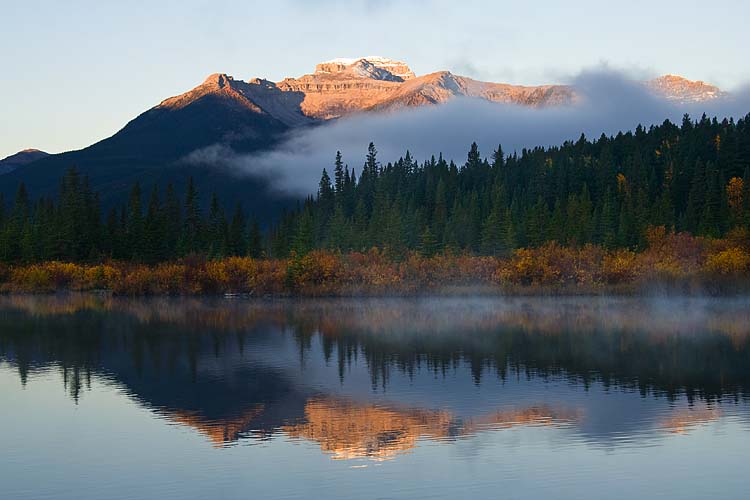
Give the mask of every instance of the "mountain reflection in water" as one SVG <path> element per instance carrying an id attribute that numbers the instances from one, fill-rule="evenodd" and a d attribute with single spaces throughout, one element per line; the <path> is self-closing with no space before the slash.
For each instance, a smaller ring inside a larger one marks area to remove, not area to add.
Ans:
<path id="1" fill-rule="evenodd" d="M 313 443 L 334 459 L 370 458 L 381 461 L 415 449 L 420 441 L 453 442 L 479 433 L 525 426 L 556 427 L 573 438 L 604 447 L 652 442 L 724 418 L 735 418 L 747 425 L 747 401 L 750 376 L 750 303 L 745 299 L 685 299 L 525 298 L 261 301 L 209 299 L 126 299 L 79 295 L 34 297 L 0 296 L 0 360 L 14 368 L 24 384 L 34 384 L 34 376 L 60 372 L 65 389 L 76 402 L 85 397 L 93 377 L 123 390 L 136 402 L 172 424 L 195 429 L 216 446 L 268 440 L 277 436 Z"/>

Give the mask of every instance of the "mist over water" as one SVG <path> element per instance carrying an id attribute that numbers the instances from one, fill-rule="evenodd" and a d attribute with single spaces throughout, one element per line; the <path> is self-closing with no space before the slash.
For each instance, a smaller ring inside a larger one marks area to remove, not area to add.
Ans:
<path id="1" fill-rule="evenodd" d="M 408 149 L 414 158 L 420 162 L 442 153 L 446 159 L 463 164 L 471 142 L 477 142 L 483 155 L 489 157 L 500 144 L 507 155 L 538 146 L 553 146 L 576 140 L 583 134 L 590 139 L 634 130 L 639 124 L 645 127 L 662 123 L 667 119 L 680 124 L 684 113 L 698 119 L 704 113 L 710 117 L 739 119 L 750 112 L 750 92 L 747 87 L 735 89 L 727 97 L 701 103 L 678 103 L 657 97 L 641 83 L 626 73 L 604 67 L 584 71 L 569 81 L 581 98 L 575 104 L 542 108 L 534 108 L 488 102 L 480 99 L 457 98 L 443 105 L 414 108 L 383 114 L 364 114 L 349 117 L 307 129 L 295 130 L 273 150 L 247 155 L 239 155 L 227 148 L 217 145 L 194 152 L 189 161 L 228 168 L 240 175 L 247 174 L 267 176 L 276 189 L 297 194 L 310 194 L 316 191 L 322 168 L 331 170 L 336 150 L 341 150 L 345 163 L 360 173 L 369 141 L 375 142 L 382 163 L 398 160 Z"/>
<path id="2" fill-rule="evenodd" d="M 722 498 L 744 498 L 746 457 L 750 436 L 750 304 L 747 299 L 658 298 L 499 298 L 345 299 L 316 300 L 128 299 L 76 294 L 56 296 L 0 296 L 0 391 L 8 404 L 0 412 L 0 475 L 7 498 L 247 498 L 310 498 L 312 483 L 317 497 L 332 498 L 424 498 L 495 497 L 499 491 L 515 498 L 715 498 L 714 484 L 721 484 Z"/>

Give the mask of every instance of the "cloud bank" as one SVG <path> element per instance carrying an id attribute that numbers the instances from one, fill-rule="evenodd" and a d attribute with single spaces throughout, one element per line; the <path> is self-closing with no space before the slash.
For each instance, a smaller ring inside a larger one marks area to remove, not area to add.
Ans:
<path id="1" fill-rule="evenodd" d="M 240 175 L 260 175 L 268 178 L 275 189 L 301 195 L 314 193 L 323 167 L 331 171 L 336 150 L 341 150 L 345 162 L 360 173 L 369 141 L 375 142 L 381 162 L 395 161 L 409 150 L 414 158 L 420 162 L 440 153 L 447 159 L 463 164 L 471 142 L 477 142 L 483 155 L 488 157 L 500 143 L 507 154 L 524 148 L 559 145 L 568 140 L 577 140 L 582 133 L 591 138 L 635 129 L 639 124 L 648 127 L 668 119 L 679 124 L 685 112 L 696 118 L 705 113 L 709 116 L 741 118 L 750 112 L 750 88 L 737 89 L 729 97 L 701 103 L 679 104 L 655 96 L 641 84 L 622 73 L 606 69 L 584 71 L 571 81 L 581 99 L 576 104 L 541 109 L 487 102 L 479 99 L 459 98 L 443 105 L 408 109 L 396 113 L 358 115 L 308 129 L 294 131 L 273 150 L 249 155 L 238 155 L 223 146 L 213 146 L 193 153 L 189 159 L 196 162 L 228 168 Z"/>

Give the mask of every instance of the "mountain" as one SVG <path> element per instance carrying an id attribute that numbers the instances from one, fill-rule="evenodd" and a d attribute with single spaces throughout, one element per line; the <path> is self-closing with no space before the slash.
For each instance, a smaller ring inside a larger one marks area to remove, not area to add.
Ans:
<path id="1" fill-rule="evenodd" d="M 288 116 L 283 112 L 270 114 L 255 101 L 269 100 L 269 90 L 262 85 L 236 81 L 223 74 L 210 75 L 201 85 L 189 92 L 166 100 L 135 118 L 114 135 L 84 149 L 49 156 L 0 176 L 0 192 L 8 199 L 12 198 L 20 182 L 24 182 L 32 196 L 53 195 L 57 193 L 60 178 L 67 169 L 74 166 L 89 178 L 92 188 L 100 193 L 102 205 L 109 207 L 125 200 L 134 183 L 139 182 L 147 194 L 155 184 L 163 189 L 170 182 L 182 194 L 190 176 L 194 178 L 204 203 L 208 202 L 211 192 L 218 192 L 228 205 L 241 201 L 260 218 L 271 217 L 292 201 L 288 196 L 271 195 L 265 179 L 247 176 L 239 178 L 228 171 L 198 163 L 189 165 L 182 160 L 191 152 L 215 144 L 223 144 L 238 151 L 253 151 L 272 146 L 292 124 L 298 126 L 311 121 L 303 116 Z M 280 102 L 291 99 L 302 99 L 294 94 L 285 94 Z"/>
<path id="2" fill-rule="evenodd" d="M 82 150 L 39 157 L 25 164 L 13 160 L 0 169 L 0 191 L 8 200 L 22 181 L 33 196 L 56 194 L 60 177 L 67 168 L 74 166 L 87 176 L 105 206 L 124 200 L 135 181 L 140 183 L 145 191 L 155 184 L 163 187 L 170 182 L 181 191 L 191 175 L 202 190 L 202 201 L 207 202 L 211 191 L 217 192 L 228 205 L 240 201 L 260 218 L 269 217 L 294 201 L 289 196 L 270 191 L 266 180 L 258 176 L 242 175 L 215 165 L 194 152 L 213 145 L 225 146 L 236 152 L 245 153 L 271 148 L 290 131 L 359 113 L 387 112 L 410 107 L 441 104 L 459 96 L 534 107 L 555 106 L 572 102 L 576 99 L 575 88 L 563 85 L 523 86 L 479 81 L 445 71 L 417 76 L 405 62 L 382 57 L 371 56 L 355 59 L 335 59 L 318 64 L 313 73 L 276 82 L 258 78 L 242 81 L 221 73 L 211 75 L 201 84 L 186 93 L 167 99 L 133 119 L 114 135 Z M 648 83 L 649 87 L 668 98 L 694 101 L 723 95 L 716 87 L 667 75 Z"/>
<path id="3" fill-rule="evenodd" d="M 573 97 L 573 91 L 569 86 L 557 85 L 529 87 L 483 82 L 455 75 L 447 71 L 418 76 L 403 62 L 379 57 L 370 57 L 357 59 L 338 59 L 318 64 L 314 73 L 297 78 L 286 78 L 277 87 L 284 92 L 298 92 L 305 95 L 299 109 L 306 115 L 321 120 L 336 118 L 363 111 L 381 111 L 432 104 L 440 104 L 458 96 L 479 98 L 494 102 L 538 106 L 555 105 L 570 102 Z"/>
<path id="4" fill-rule="evenodd" d="M 669 74 L 657 78 L 647 82 L 647 86 L 661 96 L 669 100 L 679 102 L 703 102 L 723 97 L 727 95 L 716 86 L 700 81 L 692 81 L 683 77 Z"/>
<path id="5" fill-rule="evenodd" d="M 10 172 L 24 165 L 28 164 L 44 157 L 49 156 L 49 153 L 36 149 L 26 149 L 0 160 L 0 175 Z"/>
<path id="6" fill-rule="evenodd" d="M 516 104 L 535 107 L 565 104 L 571 102 L 575 96 L 573 90 L 570 86 L 552 85 L 530 87 L 484 82 L 465 77 L 454 75 L 447 71 L 429 74 L 409 81 L 400 86 L 398 90 L 368 109 L 381 111 L 401 108 L 444 103 L 455 97 L 471 97 L 499 103 Z"/>

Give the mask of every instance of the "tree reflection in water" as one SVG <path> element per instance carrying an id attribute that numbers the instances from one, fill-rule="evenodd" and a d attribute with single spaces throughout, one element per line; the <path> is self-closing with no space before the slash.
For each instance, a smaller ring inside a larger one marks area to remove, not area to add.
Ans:
<path id="1" fill-rule="evenodd" d="M 278 434 L 314 442 L 334 458 L 368 457 L 385 460 L 414 448 L 419 440 L 454 440 L 486 430 L 530 426 L 573 428 L 592 436 L 650 428 L 663 433 L 680 432 L 721 417 L 727 404 L 745 408 L 750 378 L 750 309 L 745 299 L 489 298 L 268 301 L 232 301 L 217 299 L 126 299 L 85 295 L 7 297 L 0 298 L 0 359 L 14 366 L 24 384 L 35 371 L 57 367 L 71 396 L 76 402 L 94 375 L 123 387 L 134 400 L 172 422 L 196 428 L 218 447 L 244 439 L 266 439 Z M 646 403 L 627 406 L 630 416 L 604 418 L 604 395 L 614 392 Z M 417 394 L 409 385 L 417 383 L 429 390 Z M 361 374 L 368 380 L 364 386 L 356 385 Z M 472 383 L 459 385 L 464 376 Z"/>

